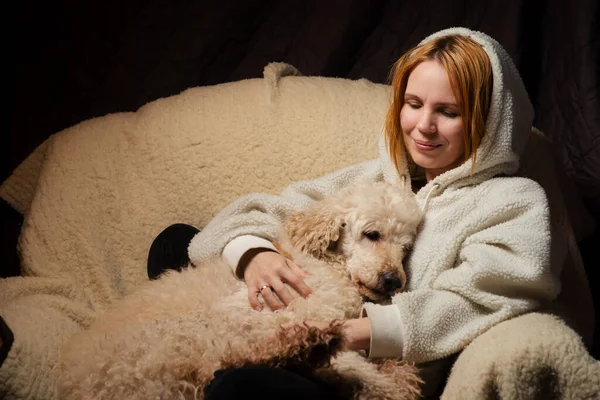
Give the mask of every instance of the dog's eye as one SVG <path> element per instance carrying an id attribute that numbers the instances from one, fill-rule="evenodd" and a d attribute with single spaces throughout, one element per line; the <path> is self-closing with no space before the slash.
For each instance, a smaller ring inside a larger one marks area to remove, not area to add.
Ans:
<path id="1" fill-rule="evenodd" d="M 372 241 L 377 241 L 381 239 L 381 234 L 377 231 L 366 231 L 368 232 L 363 232 L 363 235 L 368 239 Z"/>

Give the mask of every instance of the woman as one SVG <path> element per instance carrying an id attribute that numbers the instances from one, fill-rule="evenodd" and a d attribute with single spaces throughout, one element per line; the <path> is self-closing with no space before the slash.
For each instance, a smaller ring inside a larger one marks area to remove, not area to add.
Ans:
<path id="1" fill-rule="evenodd" d="M 395 295 L 391 305 L 364 304 L 364 317 L 346 322 L 345 329 L 349 348 L 367 350 L 369 357 L 397 357 L 426 366 L 424 394 L 432 393 L 438 385 L 450 357 L 458 353 L 477 336 L 499 322 L 537 308 L 555 299 L 559 291 L 559 278 L 552 273 L 550 253 L 550 217 L 545 193 L 535 181 L 513 176 L 532 129 L 533 110 L 522 82 L 509 56 L 496 41 L 484 34 L 455 27 L 432 35 L 397 61 L 393 71 L 393 100 L 387 116 L 378 159 L 352 166 L 313 181 L 295 183 L 283 191 L 280 196 L 254 195 L 243 197 L 226 208 L 201 232 L 194 235 L 188 248 L 189 258 L 195 264 L 221 253 L 237 275 L 246 281 L 250 305 L 260 311 L 264 304 L 273 309 L 284 307 L 292 298 L 284 282 L 304 296 L 310 295 L 301 267 L 279 254 L 273 245 L 276 223 L 291 211 L 303 207 L 358 179 L 385 180 L 396 184 L 409 179 L 425 214 L 411 254 L 405 265 L 408 277 L 407 291 Z M 207 398 L 226 398 L 210 392 L 222 390 L 224 381 L 235 382 L 257 371 L 227 371 L 221 373 L 207 392 Z M 255 379 L 250 382 L 263 392 L 273 386 Z M 324 393 L 320 383 L 305 382 L 316 393 Z M 275 372 L 266 369 L 258 374 L 266 377 Z"/>

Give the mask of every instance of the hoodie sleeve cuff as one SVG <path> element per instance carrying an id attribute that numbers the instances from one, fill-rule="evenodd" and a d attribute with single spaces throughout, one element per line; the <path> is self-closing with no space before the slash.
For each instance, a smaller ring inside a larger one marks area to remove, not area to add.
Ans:
<path id="1" fill-rule="evenodd" d="M 403 330 L 400 312 L 397 306 L 393 305 L 379 305 L 371 303 L 367 303 L 363 306 L 362 315 L 369 318 L 371 325 L 371 336 L 370 347 L 368 355 L 369 358 L 391 357 L 402 357 L 403 353 Z"/>
<path id="2" fill-rule="evenodd" d="M 252 249 L 262 248 L 277 251 L 274 245 L 269 241 L 260 237 L 249 235 L 243 235 L 235 238 L 226 245 L 223 251 L 222 256 L 225 261 L 232 269 L 232 270 L 238 277 L 243 276 L 243 270 L 245 266 L 239 265 L 241 257 L 248 251 Z"/>

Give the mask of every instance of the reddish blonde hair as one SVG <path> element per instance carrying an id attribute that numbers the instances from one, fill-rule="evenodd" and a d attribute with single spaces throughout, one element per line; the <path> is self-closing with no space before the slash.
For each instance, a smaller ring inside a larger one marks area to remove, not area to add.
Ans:
<path id="1" fill-rule="evenodd" d="M 392 103 L 388 111 L 385 123 L 385 132 L 388 149 L 391 158 L 400 175 L 403 171 L 402 161 L 406 152 L 404 148 L 403 137 L 400 120 L 400 112 L 404 104 L 404 97 L 409 76 L 420 63 L 433 60 L 439 62 L 448 73 L 450 83 L 459 107 L 463 125 L 465 148 L 464 162 L 471 157 L 475 166 L 476 150 L 484 135 L 487 116 L 490 108 L 492 88 L 493 84 L 491 63 L 484 49 L 471 38 L 461 35 L 448 35 L 434 39 L 416 47 L 402 56 L 394 65 L 391 71 Z M 410 154 L 405 155 L 410 158 Z"/>

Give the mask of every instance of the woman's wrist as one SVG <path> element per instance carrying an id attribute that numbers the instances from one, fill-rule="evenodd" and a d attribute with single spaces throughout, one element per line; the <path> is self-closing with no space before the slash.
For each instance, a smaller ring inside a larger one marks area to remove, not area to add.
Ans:
<path id="1" fill-rule="evenodd" d="M 351 350 L 369 350 L 371 337 L 371 325 L 368 317 L 347 320 L 344 324 L 344 331 L 347 341 L 347 347 Z"/>

